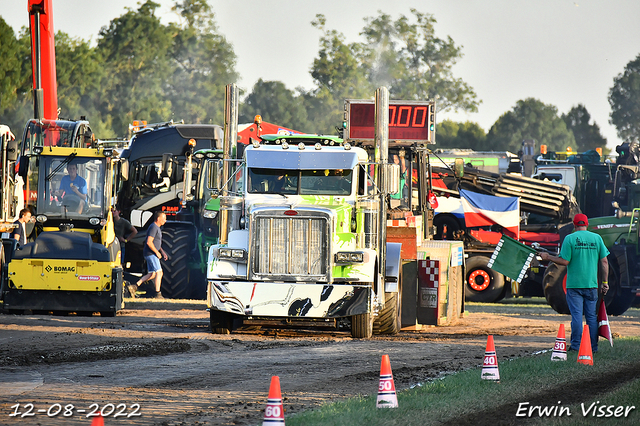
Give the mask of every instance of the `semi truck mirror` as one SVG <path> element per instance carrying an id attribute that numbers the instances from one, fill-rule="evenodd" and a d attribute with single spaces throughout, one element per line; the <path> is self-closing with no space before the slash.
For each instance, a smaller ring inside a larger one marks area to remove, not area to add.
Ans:
<path id="1" fill-rule="evenodd" d="M 390 163 L 392 164 L 387 164 L 387 180 L 388 186 L 385 191 L 390 194 L 396 194 L 401 191 L 400 184 L 401 180 L 400 175 L 400 164 L 396 164 Z"/>
<path id="2" fill-rule="evenodd" d="M 16 140 L 11 140 L 7 142 L 7 148 L 6 152 L 7 158 L 8 161 L 13 162 L 17 160 L 19 152 L 18 147 L 18 141 Z"/>
<path id="3" fill-rule="evenodd" d="M 21 156 L 19 162 L 18 171 L 18 175 L 22 177 L 23 181 L 26 182 L 28 172 L 29 164 L 29 157 Z"/>

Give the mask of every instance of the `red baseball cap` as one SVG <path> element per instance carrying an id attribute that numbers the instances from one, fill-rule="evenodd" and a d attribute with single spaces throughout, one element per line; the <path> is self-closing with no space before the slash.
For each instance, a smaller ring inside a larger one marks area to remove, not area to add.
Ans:
<path id="1" fill-rule="evenodd" d="M 584 214 L 576 214 L 574 217 L 573 222 L 574 226 L 578 227 L 579 226 L 584 227 L 588 226 L 588 219 L 586 215 Z"/>

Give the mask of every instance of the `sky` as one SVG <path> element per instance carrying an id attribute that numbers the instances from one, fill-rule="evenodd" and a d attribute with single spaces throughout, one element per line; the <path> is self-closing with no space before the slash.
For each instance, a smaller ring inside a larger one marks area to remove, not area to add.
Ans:
<path id="1" fill-rule="evenodd" d="M 608 123 L 610 111 L 608 96 L 615 77 L 624 71 L 624 67 L 640 54 L 640 0 L 630 0 L 321 0 L 208 0 L 214 11 L 219 30 L 233 46 L 237 57 L 237 70 L 240 74 L 239 86 L 250 91 L 257 79 L 282 81 L 289 89 L 314 87 L 310 69 L 319 49 L 320 32 L 310 25 L 316 14 L 325 14 L 327 28 L 341 32 L 348 42 L 363 41 L 358 34 L 364 26 L 364 18 L 375 16 L 381 11 L 396 19 L 401 15 L 410 16 L 412 7 L 436 18 L 435 33 L 438 38 L 451 37 L 462 50 L 463 56 L 453 68 L 453 77 L 462 79 L 473 88 L 482 102 L 476 113 L 452 112 L 439 113 L 437 120 L 476 121 L 486 132 L 502 114 L 513 109 L 518 100 L 532 97 L 556 107 L 561 115 L 580 103 L 584 105 L 612 149 L 620 143 L 615 127 Z M 126 7 L 137 8 L 135 0 L 53 0 L 54 28 L 75 37 L 96 41 L 100 28 L 124 13 Z M 0 16 L 17 31 L 28 24 L 27 0 L 0 0 Z M 176 21 L 177 17 L 171 10 L 174 0 L 154 0 L 162 5 L 156 14 L 165 22 Z"/>

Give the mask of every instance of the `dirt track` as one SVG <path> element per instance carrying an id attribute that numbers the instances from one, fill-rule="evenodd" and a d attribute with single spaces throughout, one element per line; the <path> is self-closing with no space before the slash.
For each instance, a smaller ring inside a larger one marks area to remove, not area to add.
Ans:
<path id="1" fill-rule="evenodd" d="M 499 360 L 523 356 L 552 347 L 560 322 L 568 328 L 570 317 L 557 315 L 549 308 L 531 307 L 517 308 L 501 305 L 490 307 L 471 306 L 466 317 L 454 326 L 424 328 L 419 331 L 404 331 L 395 337 L 376 337 L 368 341 L 351 339 L 348 331 L 332 332 L 245 329 L 226 337 L 208 333 L 208 315 L 203 305 L 185 305 L 163 302 L 134 302 L 114 318 L 30 315 L 0 315 L 0 389 L 0 424 L 39 424 L 44 425 L 91 424 L 86 416 L 96 403 L 101 409 L 110 403 L 123 414 L 133 413 L 132 404 L 140 404 L 139 417 L 108 417 L 105 424 L 170 425 L 212 424 L 221 425 L 253 425 L 261 423 L 271 375 L 280 375 L 285 411 L 290 413 L 313 408 L 322 403 L 360 394 L 371 394 L 377 391 L 381 355 L 389 354 L 397 389 L 403 389 L 447 373 L 478 366 L 482 363 L 487 335 L 493 333 Z M 610 318 L 613 331 L 620 336 L 640 335 L 640 314 L 633 308 L 626 317 Z M 27 412 L 33 403 L 34 417 L 10 417 L 14 411 Z M 73 415 L 63 418 L 64 405 L 74 405 Z M 63 412 L 50 418 L 45 411 L 57 411 L 59 403 Z"/>

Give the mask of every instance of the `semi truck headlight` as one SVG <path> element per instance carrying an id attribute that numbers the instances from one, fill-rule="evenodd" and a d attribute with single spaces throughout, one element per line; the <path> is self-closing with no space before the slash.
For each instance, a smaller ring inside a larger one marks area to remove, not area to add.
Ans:
<path id="1" fill-rule="evenodd" d="M 361 252 L 339 252 L 335 254 L 335 263 L 362 263 L 364 260 L 364 254 Z"/>
<path id="2" fill-rule="evenodd" d="M 241 260 L 246 258 L 246 251 L 243 249 L 221 248 L 219 250 L 219 257 L 220 259 L 224 259 Z"/>
<path id="3" fill-rule="evenodd" d="M 94 226 L 99 225 L 101 221 L 100 218 L 96 217 L 93 217 L 89 219 L 89 223 Z"/>
<path id="4" fill-rule="evenodd" d="M 203 214 L 203 217 L 209 219 L 215 219 L 217 216 L 218 212 L 216 211 L 209 210 L 205 210 Z"/>
<path id="5" fill-rule="evenodd" d="M 36 216 L 36 221 L 40 223 L 43 223 L 47 221 L 48 219 L 49 218 L 45 215 L 41 214 Z"/>

